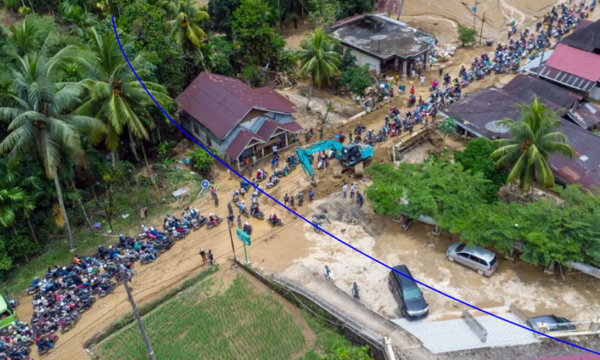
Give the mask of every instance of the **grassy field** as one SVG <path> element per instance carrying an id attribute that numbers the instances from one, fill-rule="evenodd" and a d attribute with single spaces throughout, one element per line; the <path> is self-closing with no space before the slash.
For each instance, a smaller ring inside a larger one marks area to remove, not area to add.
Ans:
<path id="1" fill-rule="evenodd" d="M 201 283 L 145 316 L 143 320 L 154 350 L 158 359 L 287 359 L 307 352 L 302 322 L 296 317 L 284 308 L 283 304 L 268 293 L 260 293 L 245 277 L 237 276 L 229 287 L 224 291 L 211 295 L 210 287 L 216 286 L 210 279 Z M 147 359 L 147 353 L 137 326 L 133 323 L 97 346 L 95 352 L 102 359 Z"/>

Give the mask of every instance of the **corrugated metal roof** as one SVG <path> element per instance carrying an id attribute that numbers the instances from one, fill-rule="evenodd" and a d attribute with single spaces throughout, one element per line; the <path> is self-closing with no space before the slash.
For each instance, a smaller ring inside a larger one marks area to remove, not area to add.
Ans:
<path id="1" fill-rule="evenodd" d="M 599 55 L 562 44 L 558 44 L 550 58 L 546 62 L 546 66 L 596 83 L 600 78 L 600 55 Z"/>
<path id="2" fill-rule="evenodd" d="M 503 87 L 503 91 L 516 98 L 520 99 L 524 102 L 531 102 L 537 96 L 553 103 L 559 108 L 570 109 L 574 107 L 583 97 L 550 83 L 531 76 L 519 75 Z"/>
<path id="3" fill-rule="evenodd" d="M 220 75 L 210 74 L 203 72 L 176 98 L 182 109 L 199 122 L 221 140 L 253 109 L 289 114 L 295 112 L 292 103 L 284 97 L 271 89 L 263 88 L 254 90 L 240 80 Z"/>
<path id="4" fill-rule="evenodd" d="M 544 65 L 542 69 L 539 73 L 540 77 L 546 78 L 550 80 L 569 87 L 585 92 L 590 92 L 595 85 L 595 82 L 577 76 L 572 74 L 567 73 L 551 67 Z M 538 69 L 532 69 L 532 72 L 536 73 Z"/>
<path id="5" fill-rule="evenodd" d="M 592 133 L 585 130 L 565 119 L 560 118 L 561 124 L 558 131 L 567 135 L 569 143 L 577 153 L 576 157 L 572 160 L 559 155 L 551 155 L 549 163 L 557 179 L 570 183 L 577 183 L 593 191 L 600 186 L 600 138 Z M 489 131 L 486 124 L 505 118 L 520 120 L 520 114 L 515 105 L 522 103 L 527 103 L 527 101 L 516 98 L 501 90 L 493 88 L 487 88 L 447 108 L 444 112 L 453 117 L 460 123 L 474 133 L 489 138 L 497 138 L 508 137 L 507 133 Z"/>
<path id="6" fill-rule="evenodd" d="M 598 20 L 593 23 L 586 26 L 578 26 L 575 31 L 570 35 L 566 37 L 562 40 L 562 44 L 563 44 L 589 52 L 592 52 L 600 48 L 600 36 L 597 35 L 600 34 L 600 20 Z"/>

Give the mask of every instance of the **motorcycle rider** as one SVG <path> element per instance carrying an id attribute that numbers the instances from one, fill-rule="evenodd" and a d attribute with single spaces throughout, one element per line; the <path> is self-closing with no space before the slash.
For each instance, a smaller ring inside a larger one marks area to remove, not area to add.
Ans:
<path id="1" fill-rule="evenodd" d="M 272 224 L 276 224 L 278 220 L 278 219 L 275 213 L 271 213 L 273 214 L 270 214 L 269 219 L 270 220 Z"/>
<path id="2" fill-rule="evenodd" d="M 242 213 L 246 212 L 246 205 L 245 201 L 242 200 L 242 201 L 238 203 L 238 205 L 240 213 Z"/>
<path id="3" fill-rule="evenodd" d="M 249 235 L 251 235 L 252 229 L 252 227 L 248 221 L 244 224 L 243 231 Z"/>
<path id="4" fill-rule="evenodd" d="M 215 217 L 214 213 L 210 213 L 209 216 L 209 221 L 213 223 L 215 227 L 218 225 L 218 221 L 216 215 Z"/>
<path id="5" fill-rule="evenodd" d="M 251 209 L 251 215 L 253 216 L 260 212 L 259 207 L 258 202 L 257 204 L 256 202 L 252 204 Z"/>

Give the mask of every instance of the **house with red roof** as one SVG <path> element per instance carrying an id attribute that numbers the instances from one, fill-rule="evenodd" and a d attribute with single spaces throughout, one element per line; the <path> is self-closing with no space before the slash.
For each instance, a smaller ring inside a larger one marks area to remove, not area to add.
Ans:
<path id="1" fill-rule="evenodd" d="M 586 95 L 590 98 L 596 100 L 600 100 L 600 35 L 600 20 L 592 23 L 588 22 L 578 26 L 572 34 L 564 39 L 557 45 L 549 59 L 538 69 L 533 69 L 532 72 L 536 73 L 539 71 L 539 76 L 558 85 Z"/>
<path id="2" fill-rule="evenodd" d="M 302 131 L 302 127 L 293 120 L 294 104 L 282 95 L 267 87 L 254 89 L 238 79 L 202 72 L 176 99 L 180 107 L 179 114 L 183 128 L 206 147 L 214 148 L 221 158 L 230 164 L 237 164 L 239 169 L 244 160 L 253 156 L 259 159 L 271 155 L 273 144 L 279 149 L 288 147 L 293 141 L 295 133 Z"/>

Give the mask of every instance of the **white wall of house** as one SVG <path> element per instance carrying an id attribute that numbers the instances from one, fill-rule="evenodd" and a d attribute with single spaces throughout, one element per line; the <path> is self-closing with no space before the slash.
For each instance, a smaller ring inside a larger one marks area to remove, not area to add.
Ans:
<path id="1" fill-rule="evenodd" d="M 350 49 L 352 54 L 357 58 L 357 64 L 358 66 L 362 66 L 366 64 L 370 64 L 370 69 L 375 71 L 377 75 L 379 75 L 381 70 L 381 61 L 373 57 L 358 51 L 354 49 L 343 46 L 344 52 L 348 49 Z"/>

